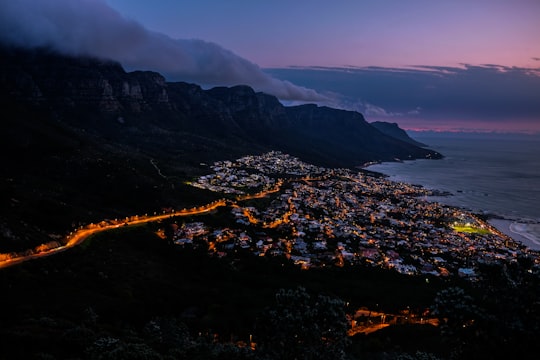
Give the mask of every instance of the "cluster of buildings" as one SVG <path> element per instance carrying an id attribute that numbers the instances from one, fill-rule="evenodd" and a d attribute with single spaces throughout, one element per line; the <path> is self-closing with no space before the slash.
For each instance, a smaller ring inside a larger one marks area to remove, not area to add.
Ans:
<path id="1" fill-rule="evenodd" d="M 516 261 L 519 256 L 530 256 L 537 260 L 539 255 L 501 233 L 473 215 L 455 208 L 428 201 L 430 191 L 418 186 L 388 181 L 386 178 L 346 169 L 326 169 L 307 164 L 294 157 L 276 151 L 259 156 L 248 156 L 237 160 L 214 163 L 214 173 L 197 179 L 193 185 L 225 193 L 247 194 L 272 188 L 281 183 L 280 190 L 268 194 L 264 202 L 231 201 L 230 210 L 231 222 L 227 228 L 211 228 L 202 222 L 185 224 L 177 229 L 177 243 L 183 244 L 201 241 L 206 242 L 211 253 L 217 256 L 236 256 L 247 253 L 260 256 L 284 256 L 305 269 L 323 266 L 363 265 L 392 269 L 405 274 L 444 276 L 455 275 L 475 280 L 480 263 Z M 471 231 L 457 231 L 457 228 Z"/>
<path id="2" fill-rule="evenodd" d="M 200 177 L 190 185 L 226 194 L 245 194 L 246 191 L 251 192 L 255 189 L 261 190 L 275 186 L 276 182 L 276 176 L 307 176 L 311 174 L 319 174 L 325 172 L 326 169 L 305 163 L 294 157 L 277 151 L 273 151 L 259 156 L 246 156 L 234 161 L 227 160 L 215 162 L 212 167 L 213 173 Z"/>

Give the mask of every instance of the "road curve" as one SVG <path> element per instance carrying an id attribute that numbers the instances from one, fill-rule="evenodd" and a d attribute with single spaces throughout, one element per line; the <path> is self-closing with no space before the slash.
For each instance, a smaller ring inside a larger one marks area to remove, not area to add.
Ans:
<path id="1" fill-rule="evenodd" d="M 43 245 L 18 253 L 0 254 L 0 269 L 16 265 L 34 259 L 50 256 L 67 250 L 82 243 L 91 236 L 101 232 L 108 231 L 123 226 L 130 226 L 162 220 L 170 217 L 196 215 L 209 212 L 223 206 L 227 205 L 227 199 L 222 199 L 197 207 L 148 216 L 134 216 L 125 218 L 125 220 L 103 221 L 97 224 L 91 224 L 80 228 L 73 232 L 65 238 L 64 245 L 57 246 L 44 250 L 36 250 Z M 262 198 L 272 193 L 279 192 L 285 182 L 308 180 L 318 180 L 307 177 L 305 178 L 289 179 L 287 180 L 279 179 L 274 187 L 254 194 L 240 196 L 236 198 L 236 202 L 260 198 Z"/>
<path id="2" fill-rule="evenodd" d="M 226 201 L 222 199 L 215 202 L 198 207 L 149 216 L 126 218 L 126 221 L 117 220 L 113 222 L 102 222 L 98 224 L 91 224 L 85 227 L 79 229 L 66 237 L 65 245 L 51 248 L 44 251 L 32 252 L 36 250 L 30 250 L 30 255 L 28 250 L 17 254 L 2 254 L 6 258 L 0 261 L 0 269 L 16 265 L 34 259 L 50 256 L 64 251 L 80 244 L 87 240 L 90 236 L 124 226 L 130 226 L 157 221 L 176 216 L 185 216 L 201 214 L 209 212 L 219 207 L 226 205 Z"/>

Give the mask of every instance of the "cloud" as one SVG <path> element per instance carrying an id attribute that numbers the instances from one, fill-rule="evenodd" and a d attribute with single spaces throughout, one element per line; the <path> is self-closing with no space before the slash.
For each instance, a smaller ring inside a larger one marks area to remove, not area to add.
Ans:
<path id="1" fill-rule="evenodd" d="M 404 111 L 391 111 L 378 105 L 366 101 L 360 98 L 343 93 L 339 93 L 331 91 L 324 91 L 320 88 L 320 93 L 326 97 L 326 100 L 318 102 L 318 105 L 358 112 L 364 114 L 369 119 L 381 120 L 385 121 L 386 120 L 390 121 L 391 118 L 396 118 L 408 116 L 415 116 L 419 115 L 422 109 L 418 107 Z M 299 103 L 286 104 L 289 105 L 298 105 Z"/>
<path id="2" fill-rule="evenodd" d="M 360 100 L 355 101 L 353 102 L 341 96 L 341 100 L 339 100 L 332 106 L 334 107 L 361 112 L 368 118 L 378 119 L 400 117 L 404 115 L 404 113 L 398 112 L 393 112 L 379 106 Z"/>
<path id="3" fill-rule="evenodd" d="M 285 100 L 322 101 L 326 98 L 313 90 L 298 86 L 284 80 L 279 80 L 265 73 L 255 64 L 214 43 L 199 40 L 173 39 L 166 35 L 150 31 L 138 23 L 125 18 L 101 0 L 19 0 L 0 2 L 0 42 L 15 45 L 30 47 L 49 47 L 66 54 L 75 55 L 87 55 L 115 60 L 119 62 L 128 69 L 149 70 L 157 71 L 165 75 L 168 80 L 195 82 L 204 86 L 228 85 L 248 84 L 257 90 L 266 92 Z"/>
<path id="4" fill-rule="evenodd" d="M 374 67 L 362 68 L 302 68 L 264 69 L 270 74 L 276 77 L 289 79 L 295 83 L 315 89 L 322 93 L 330 92 L 336 98 L 340 98 L 344 107 L 356 108 L 365 114 L 368 120 L 382 120 L 386 117 L 392 117 L 401 123 L 423 120 L 425 124 L 456 121 L 474 123 L 482 122 L 486 127 L 492 124 L 494 128 L 517 126 L 540 130 L 540 69 L 509 67 L 494 65 L 475 66 L 468 64 L 462 64 L 458 67 L 422 66 L 418 65 L 403 69 Z"/>

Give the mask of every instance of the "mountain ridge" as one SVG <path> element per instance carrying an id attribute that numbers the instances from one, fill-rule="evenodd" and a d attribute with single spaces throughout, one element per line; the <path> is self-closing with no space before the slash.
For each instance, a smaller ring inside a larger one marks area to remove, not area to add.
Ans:
<path id="1" fill-rule="evenodd" d="M 181 131 L 196 131 L 200 133 L 211 130 L 216 126 L 231 133 L 226 134 L 249 136 L 251 131 L 260 132 L 290 131 L 294 133 L 299 132 L 320 138 L 319 128 L 323 127 L 339 136 L 348 135 L 344 131 L 351 130 L 357 133 L 353 140 L 360 143 L 368 141 L 361 151 L 352 152 L 354 156 L 344 161 L 342 165 L 359 165 L 365 161 L 429 157 L 438 157 L 436 153 L 401 144 L 373 130 L 360 113 L 310 105 L 285 107 L 273 96 L 256 92 L 248 86 L 220 87 L 204 90 L 196 85 L 184 83 L 169 83 L 158 73 L 146 71 L 125 72 L 118 63 L 90 58 L 70 58 L 53 53 L 34 51 L 31 57 L 21 50 L 14 50 L 6 56 L 4 49 L 3 70 L 10 67 L 11 74 L 3 77 L 3 88 L 10 88 L 8 93 L 16 103 L 47 107 L 57 114 L 83 111 L 88 112 L 96 118 L 115 118 L 124 124 L 132 119 L 136 122 L 131 125 L 142 125 L 136 121 L 143 117 L 147 120 L 159 116 L 158 126 Z M 383 144 L 378 151 L 367 152 L 367 145 Z M 274 147 L 273 139 L 268 138 L 263 142 L 266 147 Z"/>
<path id="2" fill-rule="evenodd" d="M 360 113 L 308 105 L 285 107 L 273 96 L 258 92 L 246 86 L 204 89 L 197 85 L 179 82 L 169 83 L 158 73 L 146 71 L 127 72 L 117 63 L 101 59 L 67 57 L 44 49 L 32 50 L 0 48 L 0 105 L 5 115 L 0 127 L 0 149 L 4 175 L 0 180 L 1 199 L 0 216 L 0 251 L 26 248 L 51 237 L 62 235 L 78 224 L 157 210 L 168 207 L 185 207 L 215 199 L 216 194 L 187 186 L 185 182 L 208 171 L 206 165 L 214 161 L 274 150 L 280 150 L 315 164 L 332 167 L 354 167 L 369 161 L 391 161 L 397 158 L 437 158 L 441 155 L 431 150 L 422 149 L 384 135 L 367 123 Z"/>
<path id="3" fill-rule="evenodd" d="M 380 131 L 387 135 L 395 138 L 409 143 L 421 147 L 427 147 L 427 145 L 415 140 L 409 136 L 405 130 L 401 129 L 397 123 L 392 123 L 379 121 L 375 121 L 370 123 L 370 125 L 376 128 Z"/>

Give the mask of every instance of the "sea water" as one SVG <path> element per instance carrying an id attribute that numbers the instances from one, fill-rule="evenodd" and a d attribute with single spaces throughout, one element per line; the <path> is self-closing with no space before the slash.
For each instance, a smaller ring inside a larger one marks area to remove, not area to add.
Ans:
<path id="1" fill-rule="evenodd" d="M 540 136 L 522 135 L 443 133 L 412 133 L 413 138 L 427 145 L 427 147 L 443 154 L 444 158 L 440 160 L 421 160 L 385 163 L 368 166 L 369 170 L 380 172 L 389 176 L 391 180 L 418 184 L 430 189 L 434 189 L 448 192 L 453 195 L 441 197 L 433 197 L 428 200 L 463 208 L 477 213 L 492 214 L 507 220 L 495 219 L 489 221 L 504 232 L 534 249 L 540 249 Z"/>

